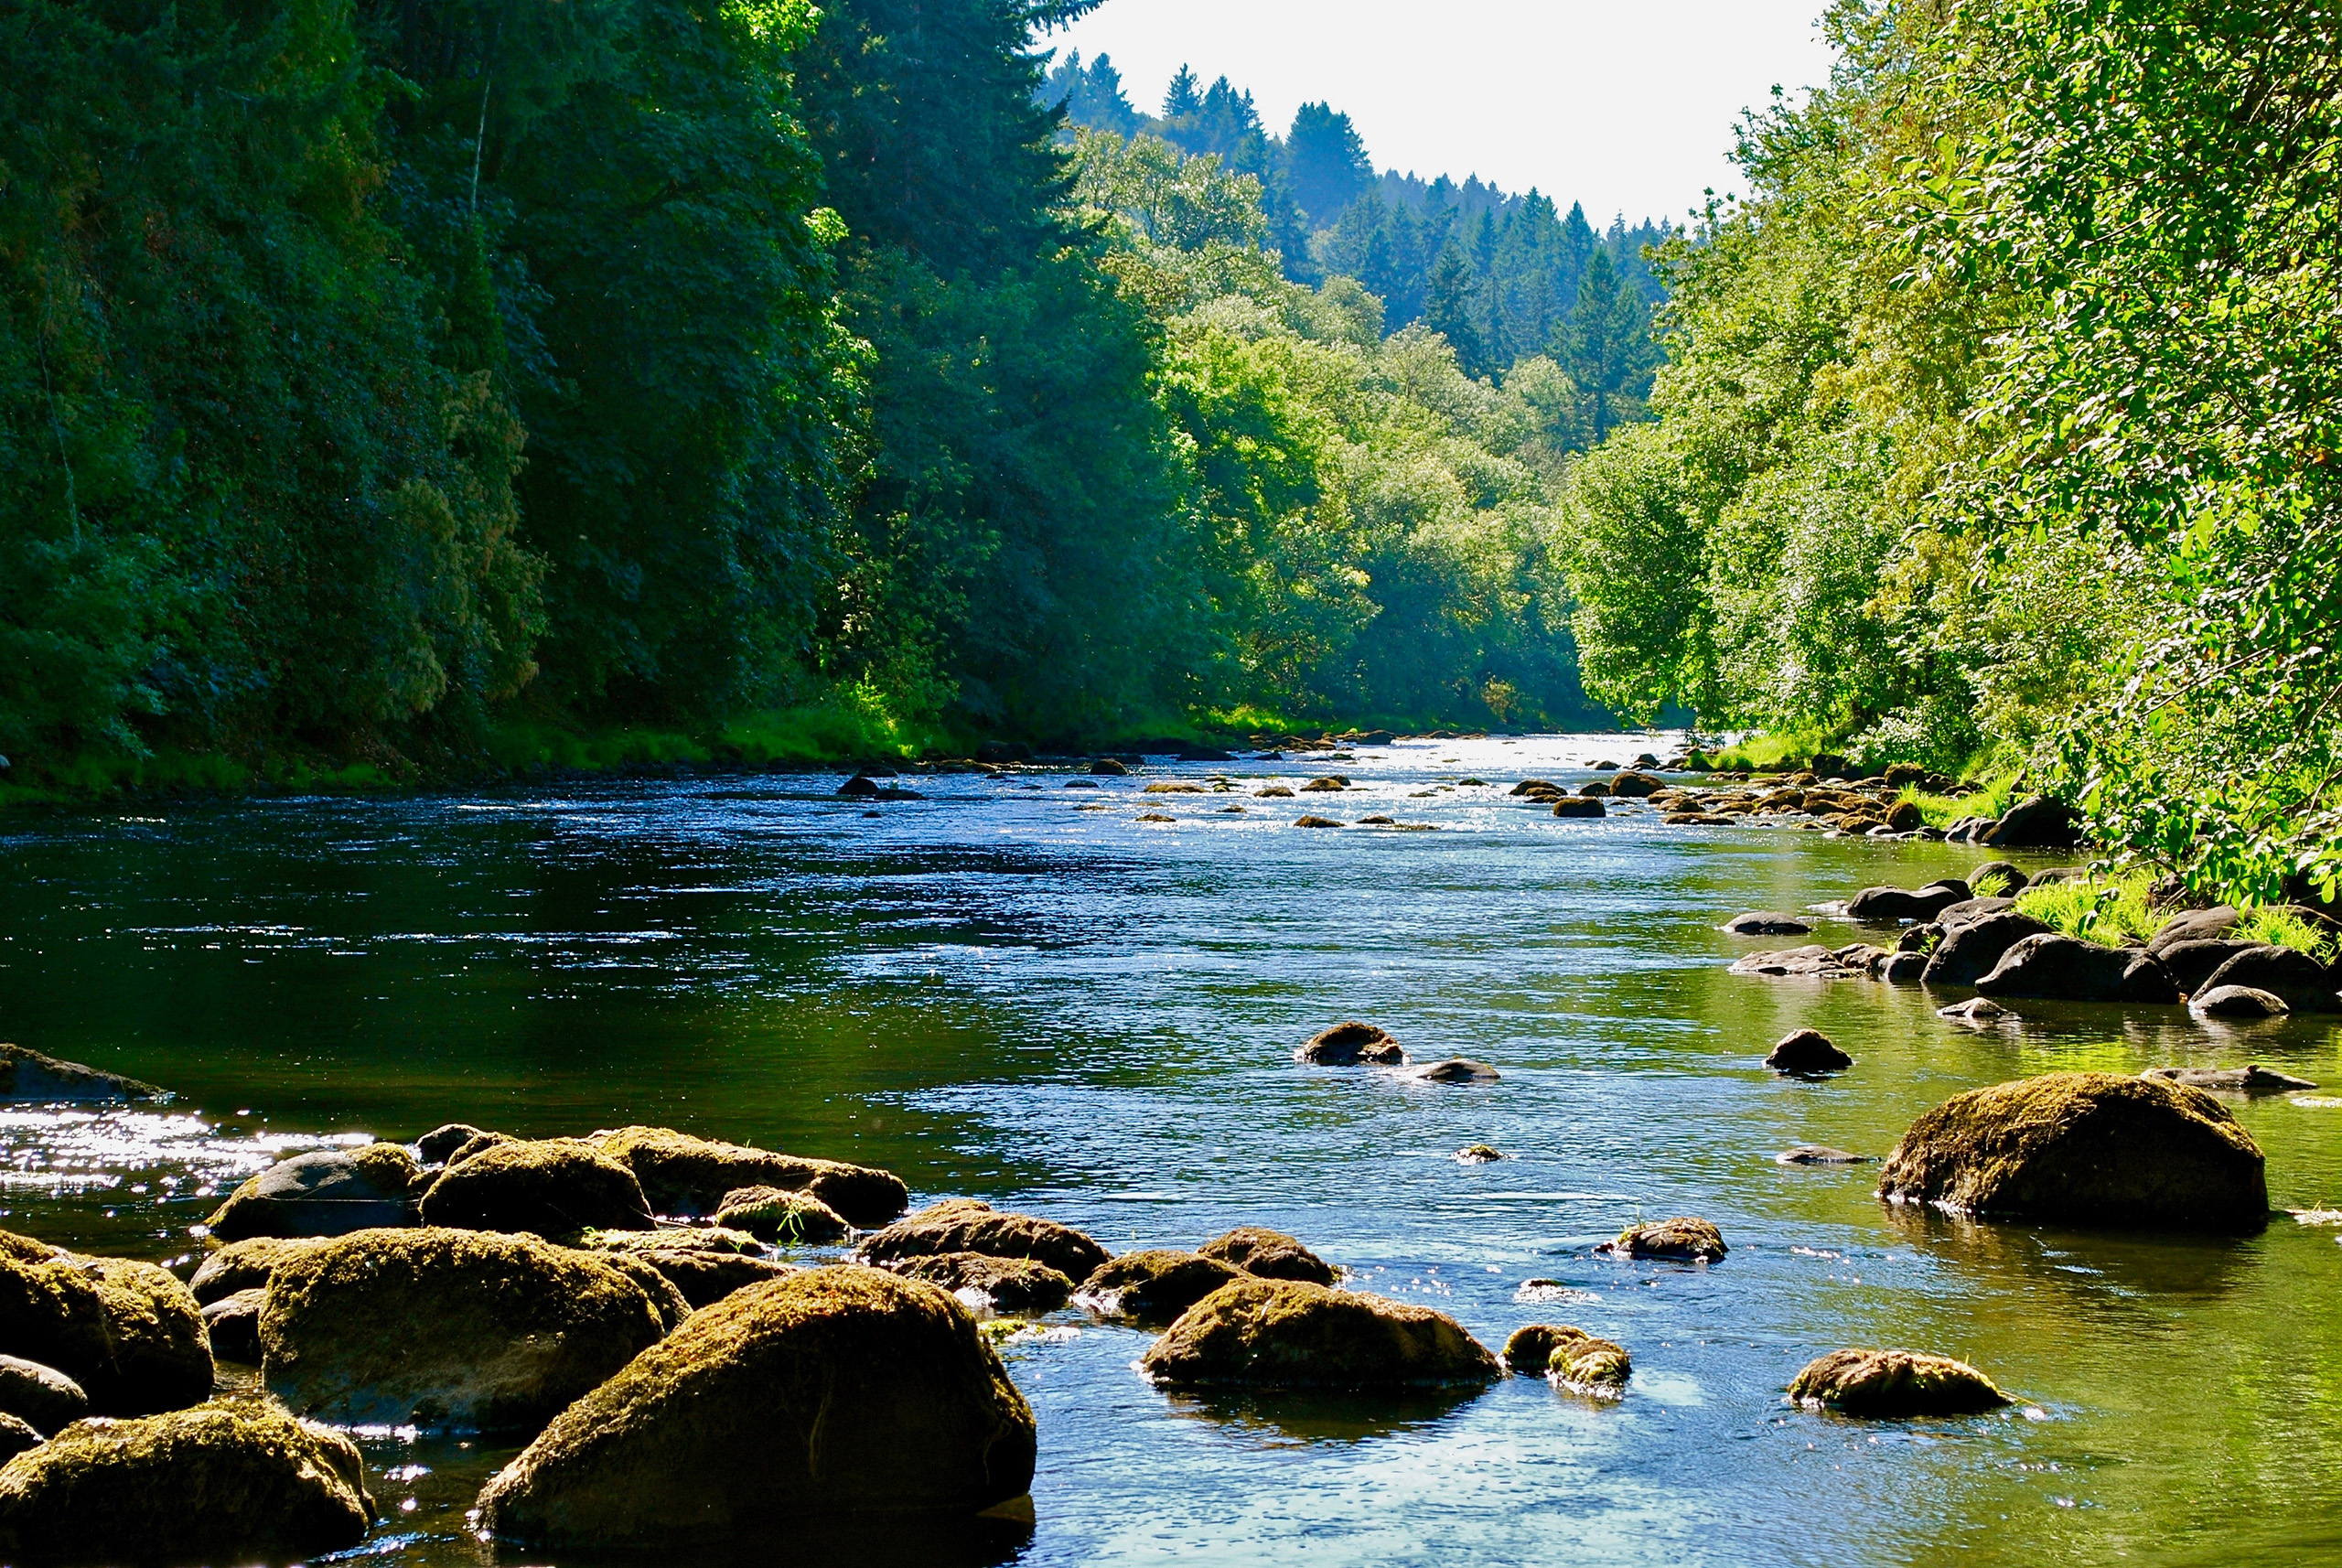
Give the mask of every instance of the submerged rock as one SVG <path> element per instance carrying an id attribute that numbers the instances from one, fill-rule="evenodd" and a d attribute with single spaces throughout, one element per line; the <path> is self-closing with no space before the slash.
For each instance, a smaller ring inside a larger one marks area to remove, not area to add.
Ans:
<path id="1" fill-rule="evenodd" d="M 88 1413 L 90 1402 L 81 1384 L 55 1368 L 13 1356 L 0 1356 L 0 1412 L 26 1423 L 40 1434 L 52 1434 Z"/>
<path id="2" fill-rule="evenodd" d="M 1413 1081 L 1431 1083 L 1493 1083 L 1499 1080 L 1499 1074 L 1491 1065 L 1473 1059 L 1456 1058 L 1423 1064 L 1408 1069 L 1402 1076 Z"/>
<path id="3" fill-rule="evenodd" d="M 1871 1157 L 1822 1145 L 1800 1144 L 1775 1155 L 1776 1162 L 1787 1165 L 1845 1165 L 1867 1163 Z"/>
<path id="4" fill-rule="evenodd" d="M 2011 947 L 1992 972 L 1975 982 L 1978 990 L 1990 996 L 2107 1003 L 2170 1004 L 2179 1000 L 2178 988 L 2162 963 L 2141 949 L 2111 948 L 2080 939 L 2053 933 L 2025 937 Z"/>
<path id="5" fill-rule="evenodd" d="M 1776 1043 L 1764 1064 L 1778 1073 L 1806 1076 L 1836 1073 L 1854 1065 L 1853 1059 L 1821 1031 L 1807 1028 L 1795 1031 Z"/>
<path id="6" fill-rule="evenodd" d="M 1284 1387 L 1385 1387 L 1481 1382 L 1499 1375 L 1497 1359 L 1452 1318 L 1428 1308 L 1301 1282 L 1245 1277 L 1210 1294 L 1183 1314 L 1141 1359 L 1141 1369 L 1162 1382 L 1176 1385 L 1227 1383 Z"/>
<path id="7" fill-rule="evenodd" d="M 908 1187 L 891 1172 L 842 1162 L 779 1154 L 750 1146 L 701 1138 L 662 1128 L 632 1126 L 597 1136 L 602 1152 L 631 1168 L 656 1213 L 692 1216 L 714 1213 L 728 1192 L 758 1186 L 810 1193 L 855 1227 L 880 1227 L 900 1216 L 908 1206 Z"/>
<path id="8" fill-rule="evenodd" d="M 1397 1040 L 1380 1027 L 1350 1019 L 1320 1032 L 1295 1051 L 1295 1059 L 1315 1065 L 1347 1066 L 1369 1063 L 1379 1065 L 1404 1065 L 1409 1058 Z"/>
<path id="9" fill-rule="evenodd" d="M 1796 916 L 1778 911 L 1751 911 L 1735 916 L 1721 928 L 1726 932 L 1741 936 L 1808 934 L 1814 929 L 1810 923 Z"/>
<path id="10" fill-rule="evenodd" d="M 2047 924 L 2010 908 L 1946 927 L 1944 938 L 1930 955 L 1920 983 L 1930 987 L 1971 986 L 1996 967 L 2011 948 L 2027 938 L 2053 933 Z"/>
<path id="11" fill-rule="evenodd" d="M 1146 1250 L 1123 1254 L 1100 1266 L 1080 1286 L 1077 1294 L 1081 1304 L 1104 1316 L 1118 1316 L 1142 1322 L 1167 1323 L 1218 1289 L 1244 1276 L 1229 1263 L 1198 1253 L 1166 1250 Z"/>
<path id="12" fill-rule="evenodd" d="M 379 1143 L 360 1149 L 313 1152 L 282 1161 L 243 1182 L 206 1222 L 212 1236 L 225 1242 L 257 1237 L 333 1237 L 357 1230 L 412 1224 L 422 1173 L 413 1155 L 402 1145 Z"/>
<path id="13" fill-rule="evenodd" d="M 150 1561 L 161 1552 L 173 1561 L 249 1561 L 309 1557 L 359 1544 L 376 1516 L 373 1500 L 363 1486 L 361 1456 L 349 1438 L 296 1419 L 267 1402 L 242 1399 L 130 1420 L 80 1422 L 0 1468 L 0 1553 L 12 1562 L 113 1563 Z"/>
<path id="14" fill-rule="evenodd" d="M 281 1264 L 269 1285 L 261 1322 L 263 1374 L 270 1389 L 295 1411 L 348 1424 L 415 1424 L 444 1428 L 531 1432 L 661 1338 L 663 1331 L 650 1294 L 625 1273 L 592 1256 L 527 1236 L 424 1228 L 359 1233 Z"/>
<path id="15" fill-rule="evenodd" d="M 722 1200 L 714 1218 L 716 1225 L 744 1231 L 767 1243 L 778 1245 L 819 1245 L 844 1240 L 851 1229 L 841 1215 L 810 1193 L 784 1191 L 766 1185 L 728 1191 Z"/>
<path id="16" fill-rule="evenodd" d="M 199 1308 L 187 1287 L 159 1266 L 126 1260 L 80 1256 L 15 1233 L 0 1231 L 0 1343 L 11 1354 L 61 1372 L 85 1391 L 92 1412 L 134 1417 L 182 1408 L 203 1401 L 211 1391 L 215 1370 Z"/>
<path id="17" fill-rule="evenodd" d="M 165 1091 L 155 1085 L 81 1064 L 56 1058 L 12 1043 L 0 1043 L 0 1101 L 85 1104 L 137 1101 L 164 1096 Z"/>
<path id="18" fill-rule="evenodd" d="M 963 1251 L 909 1257 L 886 1265 L 889 1272 L 936 1285 L 963 1299 L 970 1294 L 981 1297 L 985 1309 L 994 1313 L 1025 1315 L 1052 1312 L 1065 1305 L 1073 1294 L 1076 1283 L 1061 1272 L 1031 1259 L 996 1257 L 984 1253 Z"/>
<path id="19" fill-rule="evenodd" d="M 236 1241 L 209 1255 L 193 1274 L 188 1285 L 197 1303 L 206 1305 L 243 1290 L 265 1286 L 276 1268 L 288 1259 L 327 1244 L 330 1237 L 286 1238 L 263 1237 Z"/>
<path id="20" fill-rule="evenodd" d="M 2283 998 L 2272 993 L 2240 984 L 2224 984 L 2203 991 L 2189 1000 L 2190 1011 L 2202 1016 L 2242 1020 L 2260 1020 L 2288 1015 L 2291 1010 Z"/>
<path id="21" fill-rule="evenodd" d="M 1890 1201 L 1923 1202 L 1987 1217 L 2015 1217 L 2091 1224 L 2235 1231 L 2259 1230 L 2269 1209 L 2262 1153 L 2223 1105 L 2202 1090 L 2109 1073 L 2067 1071 L 1961 1093 L 1914 1122 L 1883 1167 L 1878 1195 Z"/>
<path id="22" fill-rule="evenodd" d="M 1572 1326 L 1538 1324 L 1517 1329 L 1507 1340 L 1500 1357 L 1509 1369 L 1521 1375 L 1542 1375 L 1576 1391 L 1614 1399 L 1624 1396 L 1631 1372 L 1630 1357 L 1622 1347 Z"/>
<path id="23" fill-rule="evenodd" d="M 1338 1277 L 1338 1271 L 1296 1239 L 1286 1234 L 1258 1227 L 1239 1227 L 1209 1241 L 1198 1250 L 1202 1256 L 1218 1259 L 1254 1277 L 1296 1281 L 1331 1286 Z"/>
<path id="24" fill-rule="evenodd" d="M 1716 1225 L 1696 1217 L 1681 1217 L 1629 1227 L 1613 1240 L 1597 1247 L 1597 1251 L 1632 1259 L 1660 1258 L 1706 1262 L 1722 1259 L 1729 1251 Z"/>
<path id="25" fill-rule="evenodd" d="M 252 1286 L 204 1305 L 201 1312 L 214 1357 L 251 1366 L 258 1366 L 262 1359 L 258 1326 L 267 1294 L 264 1287 Z"/>
<path id="26" fill-rule="evenodd" d="M 449 1166 L 424 1193 L 419 1211 L 424 1224 L 442 1228 L 558 1236 L 587 1229 L 649 1230 L 652 1217 L 639 1185 L 629 1170 L 585 1140 L 553 1139 L 497 1144 Z"/>
<path id="27" fill-rule="evenodd" d="M 965 1309 L 941 1290 L 870 1268 L 814 1269 L 738 1294 L 706 1310 L 563 1413 L 480 1493 L 481 1525 L 494 1535 L 540 1547 L 600 1548 L 740 1539 L 768 1541 L 793 1519 L 864 1515 L 970 1516 L 1025 1494 L 1032 1481 L 1037 1448 L 1033 1414 Z"/>
<path id="28" fill-rule="evenodd" d="M 963 1251 L 1039 1261 L 1074 1280 L 1086 1279 L 1110 1258 L 1106 1250 L 1090 1237 L 1069 1227 L 1033 1216 L 994 1210 L 985 1204 L 972 1199 L 947 1199 L 907 1218 L 865 1240 L 857 1252 L 861 1261 L 884 1266 L 910 1257 Z"/>
<path id="29" fill-rule="evenodd" d="M 1919 1416 L 1950 1416 L 1981 1413 L 2013 1402 L 1986 1375 L 1968 1364 L 1948 1358 L 1898 1350 L 1864 1348 L 1838 1350 L 1807 1364 L 1789 1386 L 1789 1400 L 1812 1410 L 1828 1410 L 1852 1417 L 1889 1419 Z"/>
<path id="30" fill-rule="evenodd" d="M 2273 945 L 2260 945 L 2230 957 L 2208 976 L 2203 985 L 2208 992 L 2226 987 L 2246 987 L 2277 995 L 2294 1012 L 2342 1013 L 2342 996 L 2337 996 L 2335 976 L 2314 958 L 2294 949 Z"/>
<path id="31" fill-rule="evenodd" d="M 2241 1091 L 2249 1094 L 2290 1092 L 2316 1089 L 2318 1084 L 2253 1064 L 2241 1069 L 2210 1069 L 2162 1067 L 2147 1069 L 2141 1077 L 2203 1090 Z"/>

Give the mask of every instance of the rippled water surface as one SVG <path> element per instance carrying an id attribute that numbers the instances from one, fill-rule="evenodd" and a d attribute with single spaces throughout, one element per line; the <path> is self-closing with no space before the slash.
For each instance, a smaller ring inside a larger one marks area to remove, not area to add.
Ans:
<path id="1" fill-rule="evenodd" d="M 1912 1117 L 1959 1090 L 2051 1069 L 2267 1063 L 2325 1085 L 2320 1093 L 2231 1102 L 2268 1154 L 2272 1197 L 2291 1209 L 2342 1204 L 2342 1066 L 2332 1025 L 2200 1026 L 2176 1009 L 2061 1009 L 1981 1032 L 1945 1021 L 1917 989 L 1735 979 L 1723 918 L 1968 870 L 1976 852 L 1756 829 L 1665 828 L 1649 812 L 1570 822 L 1502 796 L 1522 776 L 1575 784 L 1617 739 L 1551 737 L 1362 748 L 1354 760 L 1155 767 L 1092 792 L 1055 773 L 917 779 L 924 799 L 866 811 L 821 776 L 597 785 L 455 798 L 290 800 L 2 817 L 14 896 L 0 909 L 0 1037 L 166 1084 L 177 1097 L 162 1113 L 0 1112 L 0 1224 L 83 1248 L 175 1260 L 221 1190 L 283 1153 L 359 1133 L 406 1139 L 449 1119 L 541 1134 L 642 1122 L 895 1168 L 921 1199 L 967 1193 L 1081 1226 L 1112 1247 L 1196 1244 L 1239 1222 L 1292 1230 L 1378 1292 L 1438 1305 L 1492 1345 L 1528 1321 L 1567 1321 L 1628 1346 L 1637 1374 L 1623 1403 L 1598 1406 L 1518 1379 L 1469 1396 L 1200 1400 L 1157 1391 L 1132 1369 L 1147 1337 L 1067 1314 L 1007 1353 L 1041 1425 L 1036 1524 L 1027 1536 L 812 1544 L 782 1521 L 743 1562 L 1871 1563 L 2342 1561 L 2342 1253 L 2335 1230 L 2283 1220 L 2242 1241 L 2080 1234 L 1896 1216 L 1873 1199 L 1874 1167 L 1783 1167 L 1772 1155 L 1808 1141 L 1883 1155 Z M 2024 1398 L 2005 1416 L 1868 1427 L 1785 1409 L 1782 1385 L 1812 1355 L 1863 1343 L 1958 1354 Z M 364 1440 L 386 1522 L 358 1556 L 388 1563 L 546 1563 L 474 1541 L 464 1510 L 510 1448 L 381 1433 Z M 1348 1015 L 1383 1023 L 1420 1058 L 1466 1054 L 1499 1067 L 1496 1085 L 1429 1087 L 1292 1062 L 1296 1042 Z M 1708 1269 L 1608 1262 L 1591 1249 L 1630 1220 L 1681 1212 L 1715 1219 L 1733 1251 Z M 1774 1038 L 1806 1024 L 1829 1031 L 1859 1062 L 1825 1083 L 1777 1079 L 1760 1063 Z M 1295 830 L 1302 811 L 1435 824 L 1437 832 Z M 1359 788 L 1284 801 L 1248 792 L 1330 770 Z M 1219 772 L 1239 794 L 1142 796 L 1144 783 Z M 1454 1152 L 1485 1141 L 1510 1157 L 1466 1166 Z"/>

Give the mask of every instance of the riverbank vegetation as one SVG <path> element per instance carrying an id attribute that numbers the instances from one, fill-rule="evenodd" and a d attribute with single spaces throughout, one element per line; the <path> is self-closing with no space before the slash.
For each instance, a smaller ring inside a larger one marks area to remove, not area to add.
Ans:
<path id="1" fill-rule="evenodd" d="M 2342 140 L 2342 43 L 2319 7 L 2007 0 L 1846 2 L 1827 21 L 1840 63 L 1827 89 L 1748 117 L 1738 151 L 1749 190 L 1664 247 L 1655 421 L 1617 431 L 1575 469 L 1565 510 L 1586 690 L 1629 715 L 1681 702 L 1708 725 L 1819 733 L 1851 756 L 2027 774 L 2085 805 L 2101 840 L 2241 900 L 2334 894 L 2342 668 L 2333 650 L 2342 494 L 2337 474 L 2335 148 Z"/>
<path id="2" fill-rule="evenodd" d="M 405 780 L 607 754 L 865 755 L 1003 739 L 1071 745 L 1248 723 L 1585 724 L 1552 528 L 1564 457 L 1638 413 L 1649 373 L 1644 234 L 1472 185 L 1388 203 L 1348 120 L 1320 104 L 1274 149 L 1225 83 L 1130 136 L 1069 124 L 1034 42 L 1086 1 L 743 0 L 696 9 L 661 0 L 478 0 L 421 10 L 372 0 L 231 7 L 29 0 L 0 20 L 0 743 L 11 786 Z"/>

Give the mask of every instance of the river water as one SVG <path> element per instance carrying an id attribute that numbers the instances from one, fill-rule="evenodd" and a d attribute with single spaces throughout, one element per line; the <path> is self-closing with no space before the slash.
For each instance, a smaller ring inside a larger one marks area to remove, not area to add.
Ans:
<path id="1" fill-rule="evenodd" d="M 2342 1231 L 2283 1219 L 2244 1240 L 2079 1233 L 1896 1214 L 1872 1197 L 1875 1167 L 1784 1167 L 1773 1155 L 1804 1142 L 1883 1155 L 1913 1116 L 1961 1090 L 2054 1069 L 2271 1063 L 2326 1089 L 2231 1104 L 2267 1153 L 2273 1201 L 2291 1209 L 2342 1205 L 2342 1065 L 2332 1024 L 2201 1025 L 2178 1009 L 2028 1009 L 2025 1021 L 1977 1031 L 1940 1018 L 1918 989 L 1733 978 L 1723 919 L 1968 870 L 1976 851 L 1758 829 L 1666 828 L 1649 811 L 1562 822 L 1502 792 L 1529 775 L 1574 785 L 1617 737 L 1556 736 L 1362 747 L 1354 760 L 1155 766 L 1092 792 L 1057 774 L 911 779 L 925 799 L 867 808 L 818 776 L 567 785 L 451 797 L 284 800 L 0 817 L 15 892 L 0 911 L 0 1038 L 161 1082 L 177 1096 L 162 1112 L 0 1114 L 0 1225 L 86 1249 L 173 1260 L 224 1188 L 281 1154 L 360 1133 L 404 1140 L 451 1119 L 539 1135 L 641 1122 L 895 1169 L 920 1201 L 967 1194 L 1081 1226 L 1111 1247 L 1192 1246 L 1240 1222 L 1293 1231 L 1375 1292 L 1438 1305 L 1493 1347 L 1526 1322 L 1568 1322 L 1626 1345 L 1637 1369 L 1624 1402 L 1596 1405 L 1524 1379 L 1458 1397 L 1194 1399 L 1156 1391 L 1132 1368 L 1148 1337 L 1069 1313 L 1006 1350 L 1041 1431 L 1030 1534 L 808 1548 L 784 1518 L 744 1561 L 1423 1563 L 2166 1563 L 2342 1561 Z M 391 1564 L 547 1562 L 480 1545 L 464 1515 L 509 1447 L 388 1432 L 363 1440 L 385 1521 L 357 1558 Z M 1981 1365 L 2021 1402 L 1989 1418 L 1869 1426 L 1786 1409 L 1787 1379 L 1821 1351 L 1872 1343 L 1944 1352 Z M 1382 1023 L 1421 1059 L 1464 1054 L 1499 1069 L 1494 1086 L 1421 1086 L 1289 1059 L 1316 1028 L 1349 1016 Z M 1711 1268 L 1608 1262 L 1592 1249 L 1628 1222 L 1684 1212 L 1714 1219 L 1733 1251 Z M 1760 1062 L 1775 1038 L 1803 1025 L 1827 1030 L 1858 1065 L 1822 1083 L 1778 1079 Z M 1302 811 L 1430 823 L 1439 832 L 1297 831 Z M 1143 784 L 1219 772 L 1240 794 L 1142 796 Z M 1264 800 L 1251 790 L 1335 770 L 1356 789 Z M 1474 1166 L 1453 1156 L 1479 1142 L 1510 1157 Z"/>

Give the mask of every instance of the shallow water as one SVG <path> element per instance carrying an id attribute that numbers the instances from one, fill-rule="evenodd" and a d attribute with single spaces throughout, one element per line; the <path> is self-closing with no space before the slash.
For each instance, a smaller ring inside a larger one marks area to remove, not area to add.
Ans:
<path id="1" fill-rule="evenodd" d="M 1069 1315 L 1007 1351 L 1042 1434 L 1029 1534 L 814 1541 L 782 1523 L 741 1562 L 1862 1563 L 2342 1560 L 2342 1253 L 2335 1230 L 2283 1221 L 2246 1240 L 2163 1239 L 1951 1223 L 1883 1209 L 1871 1167 L 1782 1167 L 1772 1155 L 1807 1141 L 1883 1155 L 1912 1117 L 1959 1090 L 2051 1069 L 2268 1063 L 2326 1086 L 2304 1097 L 2229 1101 L 2268 1154 L 2272 1198 L 2294 1209 L 2342 1204 L 2342 1032 L 2325 1023 L 2208 1026 L 2175 1009 L 2051 1009 L 1984 1031 L 1946 1022 L 1918 990 L 1732 978 L 1724 965 L 1758 945 L 1715 929 L 1730 915 L 1966 871 L 1977 852 L 1756 829 L 1664 828 L 1650 812 L 1570 822 L 1502 796 L 1522 776 L 1574 783 L 1617 739 L 1549 737 L 1362 748 L 1354 759 L 1159 767 L 1090 792 L 1055 774 L 911 779 L 927 799 L 865 811 L 820 777 L 610 784 L 376 801 L 310 800 L 0 817 L 16 893 L 0 913 L 0 1037 L 166 1084 L 178 1098 L 162 1113 L 0 1112 L 0 1224 L 84 1248 L 173 1260 L 224 1187 L 282 1153 L 361 1133 L 405 1139 L 448 1119 L 538 1134 L 645 1122 L 897 1169 L 920 1199 L 967 1193 L 1082 1226 L 1111 1246 L 1193 1245 L 1239 1222 L 1294 1231 L 1374 1290 L 1441 1306 L 1491 1345 L 1529 1321 L 1569 1322 L 1627 1345 L 1637 1370 L 1626 1401 L 1599 1406 L 1520 1379 L 1466 1397 L 1196 1399 L 1155 1391 L 1131 1367 L 1148 1337 Z M 1782 1385 L 1812 1355 L 1850 1344 L 1895 1344 L 1971 1359 L 2024 1399 L 2014 1412 L 1978 1420 L 1868 1427 L 1785 1409 Z M 385 1432 L 363 1436 L 385 1522 L 360 1556 L 391 1564 L 549 1562 L 479 1545 L 464 1514 L 509 1447 Z M 1379 1072 L 1296 1067 L 1292 1046 L 1347 1015 L 1382 1022 L 1421 1058 L 1466 1054 L 1501 1069 L 1493 1087 L 1409 1086 Z M 1713 1218 L 1733 1251 L 1713 1268 L 1609 1262 L 1591 1249 L 1628 1221 L 1682 1212 Z M 1774 1038 L 1812 1024 L 1859 1058 L 1828 1082 L 1777 1079 L 1760 1063 Z M 1246 790 L 1336 770 L 1362 787 L 1337 797 L 1141 796 L 1144 782 L 1228 773 Z M 1305 811 L 1436 823 L 1436 832 L 1294 830 Z M 1454 1151 L 1483 1141 L 1510 1157 L 1466 1166 Z M 1413 797 L 1472 775 L 1496 787 Z"/>

